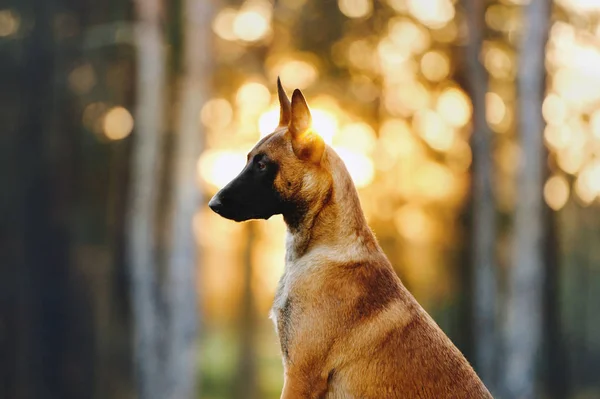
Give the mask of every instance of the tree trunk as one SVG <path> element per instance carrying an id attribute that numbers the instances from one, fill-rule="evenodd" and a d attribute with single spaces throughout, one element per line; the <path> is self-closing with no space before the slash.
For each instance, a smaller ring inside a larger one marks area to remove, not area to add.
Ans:
<path id="1" fill-rule="evenodd" d="M 492 132 L 487 123 L 485 98 L 488 85 L 488 74 L 479 60 L 483 42 L 484 18 L 485 4 L 478 0 L 464 0 L 464 4 L 469 34 L 469 41 L 466 47 L 466 63 L 469 91 L 473 105 L 473 133 L 471 139 L 473 155 L 472 178 L 472 232 L 471 256 L 473 279 L 473 305 L 474 365 L 481 378 L 491 391 L 495 391 L 496 359 L 497 338 L 495 331 L 497 287 L 495 254 L 496 226 L 495 204 L 493 190 Z"/>
<path id="2" fill-rule="evenodd" d="M 194 397 L 195 388 L 195 362 L 197 351 L 195 340 L 197 331 L 196 282 L 196 244 L 192 229 L 192 221 L 200 201 L 200 195 L 196 183 L 196 166 L 203 143 L 198 118 L 202 106 L 207 100 L 208 84 L 210 73 L 210 30 L 212 15 L 211 3 L 201 0 L 184 0 L 183 14 L 184 38 L 184 70 L 179 89 L 180 94 L 178 124 L 176 131 L 171 179 L 173 192 L 170 202 L 172 209 L 169 220 L 169 250 L 167 258 L 165 286 L 168 330 L 166 346 L 165 389 L 162 398 L 181 399 Z"/>
<path id="3" fill-rule="evenodd" d="M 136 123 L 131 176 L 131 191 L 128 224 L 128 264 L 131 270 L 131 292 L 132 298 L 134 342 L 134 360 L 138 393 L 141 399 L 162 398 L 158 389 L 163 371 L 159 366 L 158 339 L 161 326 L 158 322 L 157 305 L 157 292 L 156 259 L 154 239 L 159 171 L 159 151 L 161 144 L 164 124 L 165 60 L 160 0 L 136 0 L 135 4 L 138 21 L 136 32 L 137 56 L 137 92 L 135 118 Z"/>
<path id="4" fill-rule="evenodd" d="M 545 390 L 545 395 L 549 398 L 559 399 L 568 397 L 568 359 L 566 355 L 565 338 L 562 329 L 560 287 L 560 256 L 555 213 L 548 206 L 544 206 L 545 233 L 544 238 L 544 258 L 546 274 L 544 285 L 544 327 L 545 333 L 544 352 L 545 376 L 544 380 Z"/>
<path id="5" fill-rule="evenodd" d="M 521 142 L 521 148 L 517 186 L 518 198 L 516 202 L 513 253 L 513 263 L 508 283 L 506 338 L 506 357 L 504 373 L 504 386 L 506 390 L 505 398 L 530 398 L 539 397 L 536 387 L 536 380 L 538 376 L 538 355 L 541 348 L 542 330 L 544 267 L 543 241 L 544 235 L 543 200 L 542 196 L 545 160 L 543 159 L 544 149 L 543 137 L 544 123 L 541 112 L 545 88 L 545 50 L 549 24 L 550 0 L 532 0 L 525 8 L 523 39 L 517 81 L 519 118 L 518 125 Z"/>

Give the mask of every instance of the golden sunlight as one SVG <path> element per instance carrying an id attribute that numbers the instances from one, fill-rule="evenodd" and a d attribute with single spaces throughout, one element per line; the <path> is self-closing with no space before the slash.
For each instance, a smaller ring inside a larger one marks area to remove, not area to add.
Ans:
<path id="1" fill-rule="evenodd" d="M 438 29 L 443 27 L 454 18 L 455 14 L 454 6 L 450 0 L 408 0 L 408 8 L 410 13 L 421 22 L 428 27 L 434 29 Z"/>
<path id="2" fill-rule="evenodd" d="M 354 152 L 364 154 L 369 154 L 373 151 L 377 139 L 374 130 L 367 124 L 363 122 L 355 123 L 349 124 L 343 127 L 338 134 L 333 137 L 333 144 L 337 147 L 342 147 Z"/>
<path id="3" fill-rule="evenodd" d="M 502 98 L 497 93 L 493 92 L 488 92 L 485 97 L 486 101 L 486 118 L 488 122 L 492 125 L 497 125 L 501 123 L 505 116 L 507 111 L 506 106 Z"/>
<path id="4" fill-rule="evenodd" d="M 462 90 L 455 88 L 446 88 L 439 96 L 437 100 L 437 111 L 448 124 L 454 127 L 461 127 L 466 125 L 471 118 L 472 110 L 471 103 L 468 97 Z"/>
<path id="5" fill-rule="evenodd" d="M 596 0 L 557 0 L 557 2 L 566 8 L 572 11 L 582 14 L 588 14 L 600 11 L 600 3 Z"/>
<path id="6" fill-rule="evenodd" d="M 268 33 L 269 27 L 269 23 L 266 18 L 257 12 L 253 11 L 246 11 L 238 14 L 233 24 L 233 31 L 239 39 L 250 42 L 257 41 L 263 38 Z"/>
<path id="7" fill-rule="evenodd" d="M 312 122 L 312 127 L 315 132 L 320 135 L 327 144 L 331 145 L 333 142 L 333 137 L 337 134 L 339 122 L 333 113 L 319 108 L 311 108 Z M 266 136 L 274 131 L 277 127 L 279 120 L 279 106 L 277 105 L 263 113 L 261 115 L 258 120 L 258 126 L 261 138 Z"/>
<path id="8" fill-rule="evenodd" d="M 205 103 L 200 113 L 200 121 L 207 127 L 214 130 L 222 129 L 228 126 L 232 122 L 233 114 L 233 110 L 230 103 L 226 99 L 220 98 L 213 98 Z"/>
<path id="9" fill-rule="evenodd" d="M 446 124 L 440 115 L 434 111 L 430 110 L 424 110 L 416 113 L 413 119 L 413 125 L 415 129 L 430 147 L 439 151 L 446 151 L 450 149 L 453 143 L 455 136 L 454 130 Z"/>
<path id="10" fill-rule="evenodd" d="M 216 16 L 213 21 L 212 27 L 214 32 L 220 37 L 225 40 L 232 41 L 238 39 L 234 31 L 234 23 L 236 19 L 237 15 L 237 11 L 232 8 L 223 8 Z"/>
<path id="11" fill-rule="evenodd" d="M 597 138 L 600 138 L 600 109 L 598 110 L 597 110 L 591 115 L 589 123 L 592 134 Z"/>
<path id="12" fill-rule="evenodd" d="M 388 28 L 389 36 L 395 44 L 402 48 L 408 48 L 415 54 L 420 54 L 431 46 L 431 38 L 428 30 L 420 25 L 415 24 L 415 23 L 406 17 L 392 19 L 388 24 Z"/>
<path id="13" fill-rule="evenodd" d="M 439 51 L 430 51 L 423 55 L 420 63 L 421 71 L 427 80 L 434 82 L 438 82 L 446 78 L 450 71 L 450 61 L 447 55 Z"/>
<path id="14" fill-rule="evenodd" d="M 202 153 L 198 161 L 197 167 L 198 173 L 204 182 L 210 185 L 214 188 L 219 189 L 223 187 L 239 174 L 246 164 L 246 156 L 244 152 L 240 151 L 227 151 L 208 149 Z"/>
<path id="15" fill-rule="evenodd" d="M 506 50 L 492 44 L 488 46 L 484 46 L 484 64 L 486 68 L 492 76 L 498 79 L 512 79 L 514 72 L 514 63 Z"/>
<path id="16" fill-rule="evenodd" d="M 275 130 L 278 124 L 280 115 L 280 111 L 278 106 L 275 108 L 273 108 L 263 113 L 260 117 L 258 121 L 260 136 L 261 138 L 266 136 L 271 133 Z"/>
<path id="17" fill-rule="evenodd" d="M 370 15 L 373 7 L 372 0 L 338 0 L 338 5 L 341 12 L 346 16 L 350 18 L 362 18 Z"/>
<path id="18" fill-rule="evenodd" d="M 407 9 L 408 9 L 407 0 L 387 0 L 387 3 L 396 11 L 400 13 L 406 13 Z"/>
<path id="19" fill-rule="evenodd" d="M 314 131 L 320 135 L 327 144 L 331 145 L 333 142 L 333 138 L 338 130 L 338 125 L 339 123 L 335 115 L 327 111 L 320 109 L 311 109 L 312 119 L 312 124 Z"/>
<path id="20" fill-rule="evenodd" d="M 377 48 L 377 52 L 381 64 L 384 69 L 393 69 L 402 66 L 411 57 L 410 48 L 402 47 L 392 40 L 391 38 L 386 37 L 379 41 Z M 364 57 L 364 54 L 358 54 L 359 57 Z"/>
<path id="21" fill-rule="evenodd" d="M 269 34 L 271 29 L 270 22 L 272 10 L 272 6 L 268 1 L 256 0 L 250 0 L 252 1 L 247 1 L 236 16 L 233 22 L 233 31 L 237 38 L 247 42 L 253 42 L 258 41 L 264 38 Z"/>
<path id="22" fill-rule="evenodd" d="M 430 201 L 447 201 L 456 199 L 455 195 L 458 188 L 456 184 L 454 176 L 447 166 L 433 161 L 426 161 L 419 167 L 414 177 L 416 193 L 415 194 L 423 200 Z"/>
<path id="23" fill-rule="evenodd" d="M 579 198 L 584 205 L 588 205 L 596 198 L 598 194 L 593 188 L 592 180 L 589 171 L 585 170 L 577 177 L 575 183 L 574 188 L 578 198 Z"/>
<path id="24" fill-rule="evenodd" d="M 355 40 L 350 43 L 346 51 L 346 56 L 350 63 L 356 67 L 361 69 L 370 70 L 374 69 L 377 62 L 373 46 L 369 42 L 368 40 L 361 39 L 359 40 Z"/>
<path id="25" fill-rule="evenodd" d="M 549 125 L 557 125 L 562 124 L 565 120 L 568 114 L 567 107 L 565 100 L 561 97 L 555 93 L 550 93 L 545 97 L 542 107 L 542 113 L 545 120 Z"/>
<path id="26" fill-rule="evenodd" d="M 572 140 L 572 135 L 571 128 L 565 124 L 560 125 L 547 125 L 544 132 L 544 137 L 547 144 L 555 150 L 559 150 L 567 147 Z"/>
<path id="27" fill-rule="evenodd" d="M 106 137 L 111 140 L 119 140 L 128 136 L 132 131 L 134 124 L 134 119 L 127 109 L 118 106 L 111 109 L 105 114 L 103 124 L 103 130 Z"/>
<path id="28" fill-rule="evenodd" d="M 557 162 L 559 167 L 565 172 L 573 175 L 577 173 L 583 165 L 584 161 L 584 149 L 585 149 L 583 145 L 575 145 L 573 144 L 559 150 L 557 154 Z"/>
<path id="29" fill-rule="evenodd" d="M 318 72 L 315 66 L 306 61 L 300 60 L 290 60 L 277 65 L 275 69 L 278 70 L 277 75 L 281 78 L 283 82 L 290 87 L 296 87 L 302 89 L 306 88 L 315 81 L 318 76 Z"/>
<path id="30" fill-rule="evenodd" d="M 545 200 L 549 207 L 556 211 L 561 209 L 566 203 L 569 197 L 569 185 L 564 176 L 556 175 L 549 178 L 545 184 L 543 191 Z"/>
<path id="31" fill-rule="evenodd" d="M 418 81 L 411 81 L 389 87 L 384 91 L 384 103 L 387 110 L 393 115 L 397 115 L 406 117 L 410 116 L 415 112 L 426 108 L 430 105 L 431 99 L 430 93 L 424 85 Z"/>
<path id="32" fill-rule="evenodd" d="M 336 147 L 335 150 L 340 157 L 344 162 L 357 188 L 361 188 L 369 185 L 373 180 L 375 172 L 372 160 L 368 157 L 360 153 L 341 147 Z"/>
<path id="33" fill-rule="evenodd" d="M 416 139 L 406 121 L 399 119 L 388 119 L 380 126 L 380 139 L 377 143 L 374 159 L 378 170 L 387 171 L 391 169 L 399 158 L 403 158 L 414 157 L 422 151 L 420 144 Z"/>
<path id="34" fill-rule="evenodd" d="M 243 107 L 246 110 L 261 110 L 268 106 L 271 100 L 271 94 L 268 88 L 261 83 L 249 81 L 240 86 L 236 94 L 236 103 L 239 107 Z"/>
<path id="35" fill-rule="evenodd" d="M 433 228 L 431 219 L 427 213 L 418 205 L 408 204 L 400 208 L 396 213 L 394 218 L 395 226 L 396 228 L 403 238 L 409 241 L 420 243 L 427 242 L 432 236 Z"/>

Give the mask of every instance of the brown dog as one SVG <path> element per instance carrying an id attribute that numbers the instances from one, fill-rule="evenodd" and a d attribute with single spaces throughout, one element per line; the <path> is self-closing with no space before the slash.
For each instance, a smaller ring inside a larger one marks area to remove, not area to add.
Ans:
<path id="1" fill-rule="evenodd" d="M 272 312 L 281 344 L 285 373 L 285 382 L 281 398 L 366 398 L 373 399 L 396 398 L 491 398 L 490 394 L 464 357 L 401 283 L 366 223 L 353 182 L 342 160 L 311 129 L 311 114 L 300 90 L 294 90 L 291 103 L 278 80 L 278 91 L 281 109 L 279 127 L 271 134 L 259 141 L 248 155 L 247 165 L 237 177 L 211 199 L 209 206 L 221 216 L 237 221 L 269 217 L 281 213 L 288 227 L 285 271 L 280 281 Z"/>

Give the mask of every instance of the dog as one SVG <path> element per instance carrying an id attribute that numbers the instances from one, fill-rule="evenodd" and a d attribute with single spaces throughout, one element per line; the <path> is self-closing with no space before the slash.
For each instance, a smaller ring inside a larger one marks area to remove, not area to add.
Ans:
<path id="1" fill-rule="evenodd" d="M 356 189 L 342 160 L 311 127 L 311 114 L 303 94 L 296 88 L 290 101 L 278 78 L 277 84 L 280 112 L 279 124 L 273 133 L 261 139 L 248 154 L 246 165 L 240 174 L 214 196 L 208 204 L 212 210 L 223 217 L 239 222 L 251 219 L 265 219 L 281 213 L 287 226 L 285 269 L 277 290 L 271 314 L 280 341 L 284 367 L 284 385 L 281 399 L 353 398 L 360 399 L 425 398 L 437 399 L 454 398 L 491 398 L 491 395 L 462 354 L 402 284 L 366 222 Z"/>

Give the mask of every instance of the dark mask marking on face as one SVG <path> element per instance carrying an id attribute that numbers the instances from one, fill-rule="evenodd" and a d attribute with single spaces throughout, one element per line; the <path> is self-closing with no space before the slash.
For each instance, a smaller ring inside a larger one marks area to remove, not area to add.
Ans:
<path id="1" fill-rule="evenodd" d="M 251 219 L 267 219 L 272 216 L 283 212 L 284 202 L 273 184 L 279 170 L 279 165 L 264 154 L 260 153 L 254 156 L 236 178 L 214 196 L 209 203 L 209 207 L 214 211 L 225 218 L 237 221 L 243 221 Z"/>

